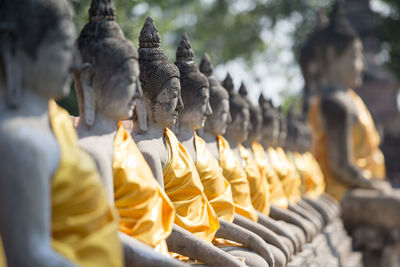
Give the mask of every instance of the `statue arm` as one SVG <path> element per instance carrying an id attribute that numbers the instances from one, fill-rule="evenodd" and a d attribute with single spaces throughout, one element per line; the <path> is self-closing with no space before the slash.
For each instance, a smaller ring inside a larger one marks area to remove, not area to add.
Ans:
<path id="1" fill-rule="evenodd" d="M 222 238 L 236 242 L 244 245 L 253 251 L 257 253 L 266 260 L 269 265 L 273 267 L 274 258 L 266 242 L 258 235 L 254 232 L 236 224 L 220 219 L 220 227 L 216 233 L 216 237 Z M 276 238 L 275 242 L 271 242 L 271 244 L 275 245 L 285 253 L 286 259 L 290 258 L 288 253 L 287 255 L 283 243 L 281 248 L 279 247 L 280 243 Z"/>
<path id="2" fill-rule="evenodd" d="M 123 247 L 124 257 L 124 266 L 127 267 L 143 266 L 152 267 L 157 267 L 161 266 L 170 267 L 183 267 L 188 265 L 180 261 L 168 256 L 162 254 L 157 252 L 152 248 L 122 232 L 119 232 L 119 238 L 121 242 Z"/>
<path id="3" fill-rule="evenodd" d="M 372 187 L 368 179 L 364 177 L 360 169 L 352 163 L 353 152 L 352 149 L 351 116 L 345 103 L 331 97 L 323 99 L 321 106 L 321 110 L 325 125 L 327 125 L 328 148 L 328 155 L 332 171 L 337 179 L 353 187 L 370 188 Z"/>
<path id="4" fill-rule="evenodd" d="M 100 151 L 97 150 L 98 144 L 88 142 L 84 139 L 88 139 L 91 137 L 87 137 L 78 141 L 79 147 L 85 151 L 91 156 L 95 163 L 107 193 L 107 197 L 112 206 L 114 203 L 114 192 L 113 175 L 112 164 L 111 160 L 107 156 L 103 149 Z"/>
<path id="5" fill-rule="evenodd" d="M 149 152 L 146 150 L 141 150 L 142 154 L 152 171 L 154 177 L 163 189 L 164 189 L 164 180 L 163 171 L 160 158 L 154 153 Z M 139 148 L 140 150 L 140 146 L 138 146 Z"/>
<path id="6" fill-rule="evenodd" d="M 71 267 L 75 265 L 53 250 L 51 243 L 51 197 L 51 178 L 52 174 L 51 167 L 53 161 L 54 165 L 58 165 L 58 158 L 53 155 L 47 155 L 43 146 L 43 142 L 35 144 L 34 141 L 28 138 L 23 140 L 3 141 L 0 149 L 1 155 L 7 155 L 0 160 L 0 231 L 9 267 L 10 266 L 60 266 Z"/>
<path id="7" fill-rule="evenodd" d="M 222 250 L 214 246 L 210 243 L 198 238 L 189 232 L 178 226 L 174 224 L 173 230 L 171 234 L 167 240 L 168 247 L 170 251 L 198 260 L 212 267 L 243 267 L 246 265 L 241 262 L 233 256 Z"/>
<path id="8" fill-rule="evenodd" d="M 292 233 L 288 231 L 283 227 L 276 221 L 269 217 L 257 211 L 258 217 L 258 223 L 270 229 L 277 234 L 285 237 L 288 238 L 293 245 L 294 248 L 298 249 L 297 246 L 296 238 Z"/>

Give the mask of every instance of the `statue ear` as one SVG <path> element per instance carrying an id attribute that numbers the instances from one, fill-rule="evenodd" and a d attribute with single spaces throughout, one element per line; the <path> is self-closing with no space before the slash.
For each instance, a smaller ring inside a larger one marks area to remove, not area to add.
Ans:
<path id="1" fill-rule="evenodd" d="M 95 118 L 95 112 L 96 106 L 95 108 L 96 97 L 93 86 L 93 80 L 95 73 L 95 72 L 93 64 L 89 63 L 84 63 L 81 70 L 81 78 L 82 90 L 84 102 L 84 114 L 85 122 L 88 126 L 92 126 L 94 124 Z"/>
<path id="2" fill-rule="evenodd" d="M 137 117 L 139 124 L 140 131 L 147 132 L 148 129 L 147 124 L 147 113 L 143 100 L 143 98 L 137 98 L 135 101 L 135 109 Z"/>
<path id="3" fill-rule="evenodd" d="M 2 66 L 4 69 L 6 89 L 6 100 L 8 105 L 12 108 L 17 108 L 21 99 L 21 74 L 20 65 L 16 57 L 15 49 L 17 45 L 17 39 L 11 30 L 9 30 L 4 32 L 1 36 L 2 40 L 2 45 L 0 48 L 0 59 L 2 59 Z"/>

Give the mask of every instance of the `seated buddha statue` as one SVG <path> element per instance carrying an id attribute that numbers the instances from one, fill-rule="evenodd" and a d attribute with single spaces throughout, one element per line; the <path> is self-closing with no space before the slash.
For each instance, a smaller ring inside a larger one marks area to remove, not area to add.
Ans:
<path id="1" fill-rule="evenodd" d="M 79 148 L 77 135 L 69 114 L 52 100 L 68 95 L 70 87 L 70 72 L 79 67 L 76 51 L 74 51 L 75 29 L 72 17 L 73 12 L 68 2 L 61 0 L 46 0 L 24 1 L 22 6 L 20 1 L 5 0 L 0 3 L 0 53 L 2 60 L 0 64 L 0 92 L 1 96 L 0 109 L 0 149 L 8 155 L 2 158 L 0 165 L 0 233 L 8 266 L 123 266 L 122 251 L 118 237 L 116 219 L 113 211 L 109 204 L 94 162 L 88 154 Z"/>
<path id="2" fill-rule="evenodd" d="M 206 117 L 212 114 L 212 110 L 209 103 L 209 81 L 199 70 L 194 61 L 194 54 L 189 40 L 185 33 L 181 39 L 176 52 L 176 65 L 180 72 L 181 95 L 184 105 L 184 109 L 179 112 L 177 124 L 175 128 L 175 132 L 178 139 L 188 152 L 195 165 L 204 189 L 204 193 L 217 215 L 220 223 L 224 227 L 220 227 L 213 242 L 217 246 L 233 255 L 245 258 L 246 265 L 251 266 L 264 266 L 268 263 L 262 258 L 266 258 L 269 263 L 272 264 L 270 252 L 266 243 L 257 235 L 233 223 L 235 211 L 232 195 L 231 187 L 224 177 L 217 161 L 208 151 L 205 143 L 203 139 L 194 132 L 203 127 Z M 230 242 L 230 240 L 236 241 L 237 244 Z M 252 251 L 258 252 L 262 257 Z"/>
<path id="3" fill-rule="evenodd" d="M 263 126 L 261 130 L 261 138 L 260 142 L 265 149 L 265 153 L 269 167 L 273 169 L 269 171 L 268 182 L 269 180 L 270 189 L 271 207 L 269 216 L 274 219 L 285 221 L 293 230 L 301 244 L 311 240 L 311 235 L 312 231 L 310 228 L 310 223 L 294 212 L 288 209 L 289 205 L 289 200 L 284 189 L 281 179 L 285 179 L 285 166 L 281 163 L 285 161 L 279 160 L 275 149 L 277 146 L 280 133 L 279 129 L 280 119 L 280 115 L 273 105 L 271 101 L 266 100 L 261 93 L 259 100 L 259 104 L 261 108 L 263 117 Z"/>
<path id="4" fill-rule="evenodd" d="M 119 26 L 115 21 L 115 11 L 111 1 L 101 1 L 93 0 L 89 11 L 90 17 L 80 34 L 77 42 L 84 67 L 74 72 L 76 89 L 80 111 L 80 120 L 77 128 L 80 146 L 90 154 L 94 159 L 98 168 L 112 204 L 116 206 L 119 216 L 119 229 L 124 238 L 127 265 L 148 266 L 182 266 L 186 265 L 169 256 L 166 240 L 172 230 L 175 215 L 173 205 L 153 176 L 151 171 L 132 138 L 119 121 L 129 119 L 132 115 L 134 103 L 141 100 L 142 93 L 139 81 L 139 75 L 138 54 L 132 43 L 125 38 Z M 155 249 L 142 249 L 146 246 L 137 245 L 139 241 Z"/>
<path id="5" fill-rule="evenodd" d="M 320 53 L 315 56 L 317 66 L 327 66 L 320 71 L 319 90 L 320 94 L 311 103 L 309 114 L 309 120 L 313 134 L 313 153 L 318 161 L 326 180 L 326 192 L 341 202 L 344 221 L 351 227 L 360 224 L 374 226 L 384 229 L 399 227 L 399 194 L 385 181 L 384 160 L 379 147 L 380 140 L 370 113 L 361 99 L 353 89 L 359 86 L 362 80 L 363 60 L 362 44 L 358 35 L 352 27 L 345 14 L 341 2 L 337 0 L 332 11 L 329 24 L 313 34 L 312 45 Z"/>
<path id="6" fill-rule="evenodd" d="M 291 140 L 287 142 L 291 149 L 292 150 L 291 159 L 302 179 L 302 201 L 298 203 L 310 211 L 313 212 L 305 203 L 310 205 L 317 210 L 320 215 L 322 216 L 324 225 L 325 225 L 331 222 L 339 216 L 338 209 L 337 210 L 338 204 L 330 200 L 330 198 L 325 196 L 325 179 L 317 161 L 310 151 L 312 141 L 311 130 L 306 120 L 299 116 L 290 113 L 288 117 L 288 127 L 292 128 Z"/>
<path id="7" fill-rule="evenodd" d="M 143 92 L 143 103 L 142 108 L 147 112 L 147 127 L 139 127 L 139 116 L 133 115 L 133 126 L 131 134 L 150 167 L 155 178 L 160 184 L 171 201 L 176 211 L 175 216 L 175 224 L 171 234 L 167 240 L 168 250 L 212 266 L 243 266 L 243 263 L 233 256 L 215 247 L 211 242 L 220 226 L 217 216 L 204 193 L 204 189 L 189 153 L 168 127 L 174 126 L 179 112 L 183 107 L 181 96 L 180 75 L 178 68 L 170 62 L 160 46 L 160 37 L 157 29 L 152 19 L 148 16 L 141 31 L 139 39 L 139 64 L 140 72 L 139 79 L 141 83 Z M 175 255 L 182 260 L 181 256 Z"/>

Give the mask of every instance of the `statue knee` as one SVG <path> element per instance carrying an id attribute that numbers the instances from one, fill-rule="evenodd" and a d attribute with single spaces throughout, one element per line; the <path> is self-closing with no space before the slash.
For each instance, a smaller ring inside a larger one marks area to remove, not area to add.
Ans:
<path id="1" fill-rule="evenodd" d="M 245 248 L 239 247 L 226 247 L 222 249 L 231 255 L 240 258 L 244 259 L 246 266 L 253 267 L 260 267 L 269 266 L 266 260 L 265 260 L 258 254 Z"/>
<path id="2" fill-rule="evenodd" d="M 272 245 L 269 245 L 270 250 L 274 257 L 275 261 L 275 266 L 278 267 L 285 267 L 287 264 L 287 260 L 284 254 L 281 250 L 276 247 Z"/>

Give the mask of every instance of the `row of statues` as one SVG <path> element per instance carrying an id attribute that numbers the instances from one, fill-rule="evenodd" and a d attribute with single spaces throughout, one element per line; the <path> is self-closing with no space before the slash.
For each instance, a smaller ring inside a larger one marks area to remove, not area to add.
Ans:
<path id="1" fill-rule="evenodd" d="M 321 89 L 321 96 L 316 99 L 309 112 L 310 128 L 305 115 L 300 116 L 291 111 L 287 117 L 261 94 L 258 107 L 249 100 L 245 83 L 235 92 L 232 77 L 228 74 L 222 83 L 215 77 L 210 57 L 205 53 L 198 68 L 188 36 L 184 34 L 178 44 L 175 63 L 171 63 L 162 49 L 159 33 L 151 17 L 147 18 L 140 34 L 138 51 L 125 36 L 115 20 L 115 10 L 111 0 L 92 0 L 88 21 L 75 41 L 72 9 L 66 0 L 2 0 L 0 4 L 0 110 L 0 150 L 4 155 L 0 163 L 0 266 L 260 266 L 343 266 L 360 258 L 351 250 L 351 240 L 343 228 L 338 200 L 343 199 L 343 212 L 350 225 L 369 224 L 386 229 L 398 228 L 398 199 L 387 183 L 369 178 L 384 178 L 383 160 L 378 148 L 379 140 L 368 112 L 356 94 L 347 88 L 355 86 L 361 69 L 361 43 L 346 21 L 338 0 L 335 5 L 329 26 L 314 33 L 302 51 L 309 56 L 301 62 L 308 83 Z M 74 80 L 79 106 L 79 118 L 74 119 L 53 101 L 69 93 L 71 76 Z M 382 216 L 371 220 L 370 215 L 377 206 Z M 352 192 L 352 187 L 369 189 Z"/>

